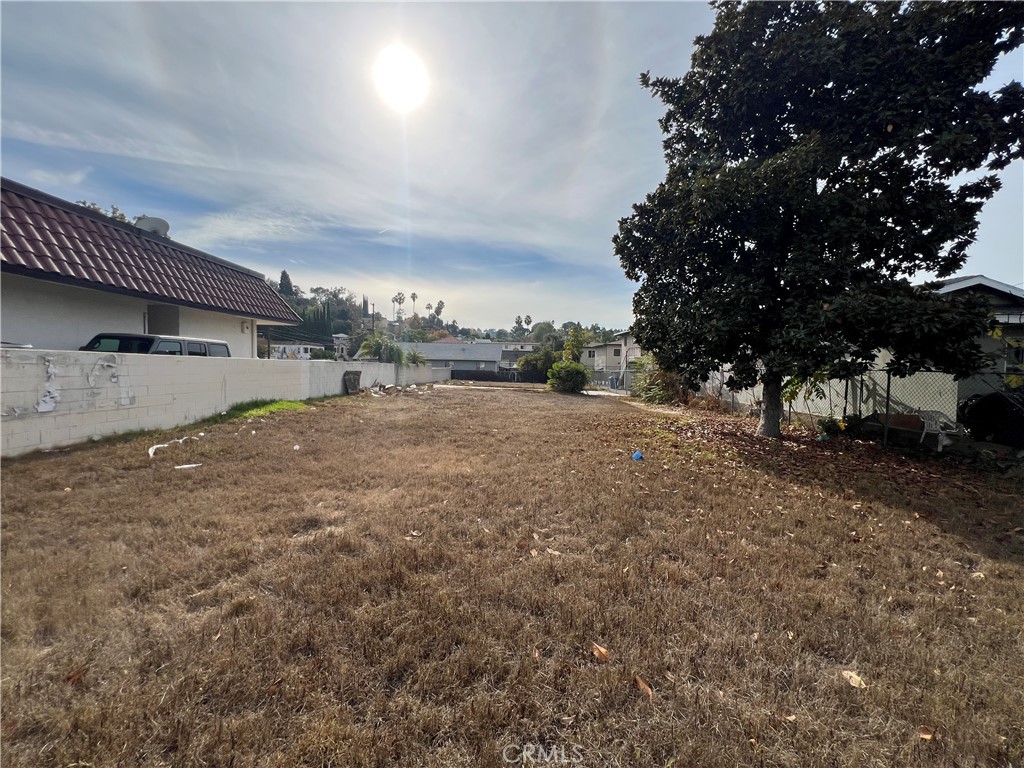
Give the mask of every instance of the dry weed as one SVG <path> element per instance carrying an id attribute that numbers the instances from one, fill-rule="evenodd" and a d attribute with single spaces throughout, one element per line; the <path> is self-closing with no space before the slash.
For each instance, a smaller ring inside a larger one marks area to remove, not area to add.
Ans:
<path id="1" fill-rule="evenodd" d="M 307 410 L 206 428 L 207 435 L 146 455 L 154 436 L 8 462 L 4 468 L 2 529 L 3 763 L 8 766 L 149 765 L 499 766 L 523 759 L 527 746 L 584 766 L 781 766 L 1018 765 L 1024 760 L 1020 487 L 940 463 L 912 462 L 872 446 L 837 440 L 823 445 L 797 433 L 778 443 L 757 439 L 752 420 L 692 411 L 674 415 L 636 410 L 616 399 L 463 388 L 412 396 L 338 399 Z"/>

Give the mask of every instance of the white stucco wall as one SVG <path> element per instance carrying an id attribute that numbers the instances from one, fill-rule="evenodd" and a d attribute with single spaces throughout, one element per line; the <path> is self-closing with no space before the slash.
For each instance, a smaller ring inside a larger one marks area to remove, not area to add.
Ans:
<path id="1" fill-rule="evenodd" d="M 3 274 L 0 278 L 0 331 L 3 341 L 25 343 L 44 349 L 76 349 L 85 344 L 97 333 L 103 331 L 143 332 L 147 302 L 118 295 L 67 286 L 15 275 Z"/>
<path id="2" fill-rule="evenodd" d="M 0 332 L 4 341 L 30 344 L 37 349 L 77 350 L 99 332 L 146 332 L 146 312 L 152 302 L 116 294 L 69 286 L 5 273 L 0 280 Z M 233 357 L 256 357 L 256 323 L 252 319 L 188 308 L 179 307 L 179 335 L 221 339 L 228 341 Z M 243 331 L 243 322 L 248 322 L 248 333 Z"/>
<path id="3" fill-rule="evenodd" d="M 449 379 L 449 370 L 418 366 L 405 368 L 379 363 L 319 361 L 287 361 L 232 358 L 195 358 L 151 355 L 108 354 L 59 350 L 6 350 L 0 351 L 0 365 L 2 454 L 7 456 L 84 441 L 96 437 L 143 429 L 168 428 L 183 425 L 215 414 L 237 403 L 258 399 L 284 399 L 299 400 L 341 394 L 343 373 L 348 370 L 361 370 L 361 386 L 421 384 Z"/>
<path id="4" fill-rule="evenodd" d="M 179 335 L 218 339 L 227 341 L 233 357 L 256 357 L 256 343 L 257 323 L 251 319 L 181 307 L 179 316 L 180 324 Z M 243 325 L 247 328 L 248 332 L 243 331 Z"/>

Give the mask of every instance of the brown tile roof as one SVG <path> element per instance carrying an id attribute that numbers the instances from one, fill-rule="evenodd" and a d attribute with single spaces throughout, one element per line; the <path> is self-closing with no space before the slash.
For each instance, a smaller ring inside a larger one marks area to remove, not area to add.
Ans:
<path id="1" fill-rule="evenodd" d="M 5 272 L 166 303 L 292 325 L 302 321 L 269 285 L 259 273 L 151 233 L 4 178 L 0 192 L 0 255 L 0 265 Z"/>

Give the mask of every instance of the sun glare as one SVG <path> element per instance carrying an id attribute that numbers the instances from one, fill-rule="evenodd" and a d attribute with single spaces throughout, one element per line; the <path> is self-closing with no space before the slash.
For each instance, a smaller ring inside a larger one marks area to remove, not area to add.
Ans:
<path id="1" fill-rule="evenodd" d="M 373 79 L 378 92 L 384 102 L 399 113 L 405 114 L 421 105 L 426 98 L 429 88 L 429 82 L 426 70 L 420 58 L 410 49 L 398 42 L 387 47 L 378 54 L 373 69 Z"/>

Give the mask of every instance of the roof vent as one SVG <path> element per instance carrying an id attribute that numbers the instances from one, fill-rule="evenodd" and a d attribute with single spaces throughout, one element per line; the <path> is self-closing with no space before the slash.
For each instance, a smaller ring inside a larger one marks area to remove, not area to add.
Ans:
<path id="1" fill-rule="evenodd" d="M 169 230 L 169 223 L 163 219 L 155 217 L 143 216 L 138 219 L 135 223 L 136 227 L 144 231 L 155 234 L 161 237 L 167 237 Z"/>

